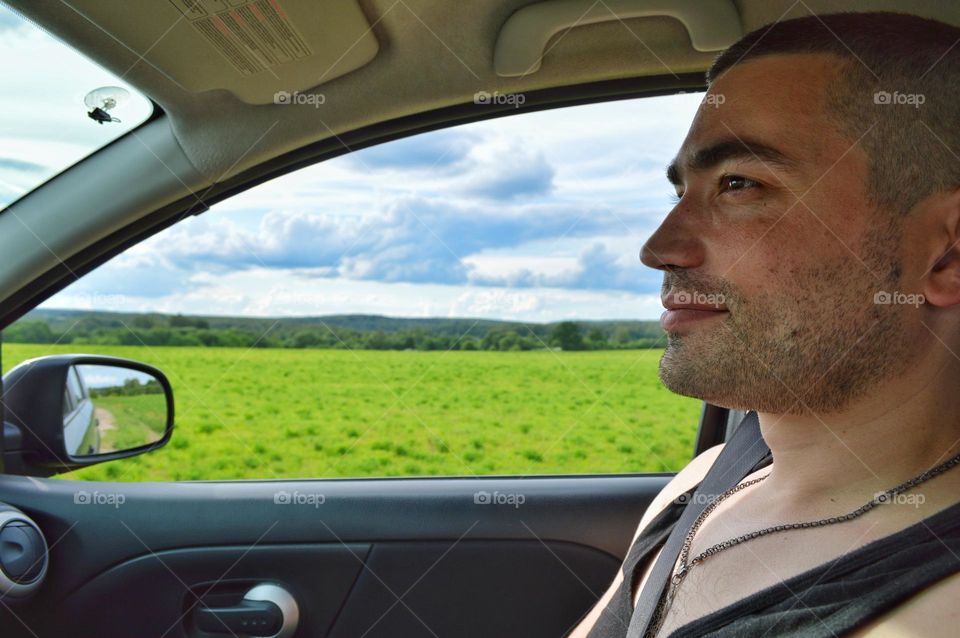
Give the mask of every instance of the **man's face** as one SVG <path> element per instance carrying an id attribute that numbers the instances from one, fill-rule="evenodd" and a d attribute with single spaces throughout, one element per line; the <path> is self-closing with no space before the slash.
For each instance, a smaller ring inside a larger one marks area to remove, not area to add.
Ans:
<path id="1" fill-rule="evenodd" d="M 664 270 L 663 296 L 668 306 L 676 302 L 718 304 L 722 311 L 694 321 L 666 322 L 669 343 L 660 365 L 661 378 L 670 390 L 728 407 L 776 413 L 830 412 L 840 409 L 909 362 L 907 308 L 875 304 L 876 293 L 900 291 L 904 273 L 900 250 L 902 233 L 893 215 L 875 210 L 867 198 L 867 157 L 856 141 L 840 133 L 827 113 L 826 87 L 840 78 L 841 61 L 826 55 L 768 56 L 734 66 L 713 83 L 669 172 L 681 198 L 642 250 L 644 264 Z"/>

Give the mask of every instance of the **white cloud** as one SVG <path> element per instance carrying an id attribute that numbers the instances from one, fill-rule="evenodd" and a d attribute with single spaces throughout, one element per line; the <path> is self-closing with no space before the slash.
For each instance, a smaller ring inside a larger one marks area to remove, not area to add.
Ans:
<path id="1" fill-rule="evenodd" d="M 661 313 L 659 294 L 638 294 L 625 292 L 537 288 L 523 289 L 358 281 L 306 277 L 295 270 L 252 269 L 218 274 L 206 273 L 195 276 L 191 286 L 163 296 L 141 296 L 132 291 L 126 294 L 114 294 L 100 290 L 72 289 L 44 303 L 41 307 L 93 309 L 133 312 L 152 311 L 170 313 L 259 316 L 308 316 L 354 313 L 412 317 L 416 316 L 469 317 L 547 322 L 565 319 L 656 319 Z"/>

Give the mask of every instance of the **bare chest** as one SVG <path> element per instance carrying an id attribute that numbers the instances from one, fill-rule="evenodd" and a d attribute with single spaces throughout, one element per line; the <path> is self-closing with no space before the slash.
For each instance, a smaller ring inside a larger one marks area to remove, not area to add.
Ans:
<path id="1" fill-rule="evenodd" d="M 803 542 L 784 533 L 779 538 L 775 536 L 759 539 L 728 549 L 708 559 L 703 563 L 692 568 L 674 591 L 673 598 L 657 637 L 665 637 L 681 626 L 748 598 L 769 587 L 773 586 L 821 564 L 830 558 L 818 552 L 801 551 L 799 544 Z"/>
<path id="2" fill-rule="evenodd" d="M 814 568 L 827 564 L 872 541 L 894 532 L 902 526 L 902 522 L 880 516 L 868 521 L 867 517 L 845 523 L 813 529 L 789 530 L 754 539 L 715 554 L 691 569 L 676 589 L 657 637 L 664 638 L 681 626 L 738 602 Z M 740 519 L 730 510 L 718 511 L 699 530 L 691 545 L 690 558 L 716 544 L 767 527 L 757 521 Z M 640 592 L 654 561 L 650 561 L 636 592 Z"/>

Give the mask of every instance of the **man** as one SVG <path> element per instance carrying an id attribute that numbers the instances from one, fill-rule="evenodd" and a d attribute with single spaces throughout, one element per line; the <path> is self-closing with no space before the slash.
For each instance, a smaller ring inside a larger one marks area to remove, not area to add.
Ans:
<path id="1" fill-rule="evenodd" d="M 719 57 L 708 74 L 709 90 L 668 173 L 679 200 L 641 251 L 642 263 L 663 271 L 664 327 L 670 339 L 659 369 L 664 384 L 675 392 L 732 408 L 755 411 L 774 462 L 748 475 L 744 482 L 765 476 L 717 504 L 693 535 L 689 556 L 741 535 L 773 526 L 826 519 L 853 512 L 876 496 L 960 454 L 960 94 L 960 29 L 907 15 L 877 13 L 816 16 L 781 22 L 748 35 Z M 794 626 L 778 626 L 773 614 L 763 632 L 740 630 L 709 635 L 779 635 L 916 636 L 956 635 L 960 614 L 960 544 L 955 534 L 933 533 L 932 516 L 959 517 L 960 467 L 946 470 L 903 493 L 896 503 L 878 506 L 848 520 L 757 537 L 710 556 L 688 572 L 651 635 L 661 636 L 820 566 L 834 564 L 878 539 L 900 539 L 908 528 L 937 538 L 929 563 L 941 568 L 934 583 L 879 574 L 871 581 L 855 571 L 809 583 L 811 587 L 829 584 L 840 599 L 854 587 L 900 587 L 888 601 L 853 617 L 841 603 L 827 618 L 804 606 L 803 591 L 792 591 Z M 676 498 L 698 484 L 721 450 L 719 445 L 696 458 L 668 484 L 642 517 L 635 540 Z M 623 572 L 570 637 L 626 636 L 629 619 L 616 618 L 616 594 L 624 583 Z M 658 552 L 636 569 L 632 605 L 636 604 Z M 690 627 L 676 635 L 702 635 Z"/>

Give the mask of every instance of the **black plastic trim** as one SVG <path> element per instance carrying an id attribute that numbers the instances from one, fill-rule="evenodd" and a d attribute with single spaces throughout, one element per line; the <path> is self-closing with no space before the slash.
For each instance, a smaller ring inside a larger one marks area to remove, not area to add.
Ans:
<path id="1" fill-rule="evenodd" d="M 599 477 L 437 479 L 273 481 L 240 481 L 229 483 L 171 482 L 119 483 L 70 481 L 2 475 L 0 479 L 0 501 L 19 508 L 36 521 L 48 538 L 60 540 L 51 548 L 51 573 L 43 592 L 57 599 L 83 585 L 90 577 L 116 564 L 143 554 L 145 545 L 155 552 L 170 549 L 222 545 L 434 540 L 457 539 L 469 528 L 471 539 L 536 539 L 533 532 L 543 540 L 564 541 L 591 547 L 618 559 L 624 557 L 641 514 L 669 479 L 655 476 Z M 475 496 L 478 491 L 524 494 L 523 505 L 477 504 Z M 319 507 L 278 503 L 278 494 L 315 493 L 325 496 Z M 84 499 L 85 505 L 78 505 L 77 494 L 96 492 L 123 495 L 122 503 L 98 505 L 96 499 Z"/>
<path id="2" fill-rule="evenodd" d="M 712 447 L 725 441 L 729 409 L 704 402 L 698 431 L 695 444 L 694 457 Z"/>

